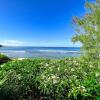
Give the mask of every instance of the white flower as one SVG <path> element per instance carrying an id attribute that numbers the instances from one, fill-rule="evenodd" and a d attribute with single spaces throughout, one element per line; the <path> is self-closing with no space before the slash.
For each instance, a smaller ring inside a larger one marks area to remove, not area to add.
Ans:
<path id="1" fill-rule="evenodd" d="M 4 64 L 0 66 L 0 67 L 4 67 Z"/>
<path id="2" fill-rule="evenodd" d="M 58 76 L 54 75 L 52 75 L 51 78 L 53 82 L 53 84 L 56 84 L 58 82 L 59 78 Z"/>
<path id="3" fill-rule="evenodd" d="M 88 66 L 92 68 L 93 66 L 92 65 Z"/>
<path id="4" fill-rule="evenodd" d="M 58 66 L 58 71 L 60 71 L 60 68 Z"/>
<path id="5" fill-rule="evenodd" d="M 53 80 L 53 84 L 56 84 L 58 82 L 55 78 L 55 80 Z"/>
<path id="6" fill-rule="evenodd" d="M 57 77 L 54 75 L 52 75 L 51 78 L 54 79 Z"/>
<path id="7" fill-rule="evenodd" d="M 76 65 L 79 65 L 79 63 L 76 63 Z"/>
<path id="8" fill-rule="evenodd" d="M 100 73 L 97 72 L 96 75 L 96 77 L 100 76 Z"/>
<path id="9" fill-rule="evenodd" d="M 24 60 L 26 58 L 18 58 L 18 60 Z"/>
<path id="10" fill-rule="evenodd" d="M 71 71 L 75 71 L 73 67 L 71 70 Z"/>
<path id="11" fill-rule="evenodd" d="M 44 62 L 41 62 L 41 66 L 43 63 Z"/>
<path id="12" fill-rule="evenodd" d="M 76 78 L 78 76 L 74 75 L 73 74 L 73 78 Z"/>
<path id="13" fill-rule="evenodd" d="M 47 67 L 50 65 L 47 63 L 44 65 Z"/>
<path id="14" fill-rule="evenodd" d="M 80 87 L 83 89 L 85 89 L 85 87 L 83 86 Z"/>
<path id="15" fill-rule="evenodd" d="M 78 90 L 79 88 L 82 93 L 87 91 L 85 87 L 84 86 L 80 86 L 79 85 Z"/>
<path id="16" fill-rule="evenodd" d="M 81 86 L 80 90 L 81 88 L 81 92 L 86 92 L 86 90 L 84 86 Z"/>
<path id="17" fill-rule="evenodd" d="M 72 62 L 76 63 L 78 61 L 75 60 Z"/>
<path id="18" fill-rule="evenodd" d="M 65 69 L 65 71 L 68 71 L 68 69 Z"/>

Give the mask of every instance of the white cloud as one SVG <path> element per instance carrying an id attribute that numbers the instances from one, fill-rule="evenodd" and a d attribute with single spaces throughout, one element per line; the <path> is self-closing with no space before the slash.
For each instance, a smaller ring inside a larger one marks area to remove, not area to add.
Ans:
<path id="1" fill-rule="evenodd" d="M 1 46 L 2 45 L 9 46 L 20 46 L 25 45 L 25 42 L 17 40 L 3 40 L 5 41 L 0 41 Z"/>
<path id="2" fill-rule="evenodd" d="M 33 41 L 35 42 L 31 41 L 25 42 L 24 41 L 16 40 L 2 40 L 1 42 L 0 40 L 0 44 L 6 46 L 48 46 L 46 47 L 51 46 L 61 47 L 59 46 L 64 47 L 80 47 L 81 45 L 81 43 L 78 43 L 74 44 L 70 41 L 66 42 L 67 41 L 58 42 L 60 41 L 54 41 L 50 42 L 46 41 Z"/>

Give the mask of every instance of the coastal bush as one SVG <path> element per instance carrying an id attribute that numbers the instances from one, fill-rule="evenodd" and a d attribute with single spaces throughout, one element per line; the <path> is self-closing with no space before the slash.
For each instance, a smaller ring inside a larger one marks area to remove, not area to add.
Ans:
<path id="1" fill-rule="evenodd" d="M 0 54 L 0 64 L 7 62 L 11 59 L 10 58 L 3 54 Z"/>
<path id="2" fill-rule="evenodd" d="M 34 89 L 36 90 L 37 88 L 35 89 L 34 87 L 36 83 L 36 76 L 37 76 L 42 73 L 43 70 L 45 69 L 41 63 L 45 63 L 45 60 L 40 59 L 36 60 L 32 60 L 26 59 L 28 60 L 15 60 L 2 65 L 1 64 L 0 71 L 0 88 L 1 86 L 0 91 L 0 98 L 3 98 L 5 100 L 9 98 L 9 100 L 15 99 L 14 100 L 17 98 L 17 100 L 20 98 L 24 97 L 25 96 L 29 93 L 30 94 L 33 88 Z M 47 59 L 46 61 L 48 61 Z M 35 95 L 34 93 L 33 95 Z"/>
<path id="3" fill-rule="evenodd" d="M 99 100 L 100 98 L 100 68 L 95 66 L 94 65 L 92 62 L 87 63 L 83 60 L 85 59 L 73 58 L 68 58 L 64 59 L 54 60 L 46 59 L 31 59 L 17 60 L 11 61 L 7 63 L 0 66 L 0 100 L 24 100 L 22 99 L 29 100 L 34 100 L 32 99 L 40 100 L 38 99 L 45 100 L 90 100 Z"/>
<path id="4" fill-rule="evenodd" d="M 86 14 L 82 17 L 78 18 L 80 17 L 74 17 L 74 21 L 73 21 L 75 25 L 76 30 L 75 28 L 77 34 L 74 36 L 72 40 L 74 41 L 72 42 L 80 42 L 82 45 L 82 49 L 85 53 L 86 56 L 84 57 L 88 58 L 88 61 L 93 61 L 98 60 L 99 62 L 100 58 L 100 0 L 93 0 L 96 2 L 94 2 L 87 0 L 86 5 L 85 3 L 86 10 Z"/>
<path id="5" fill-rule="evenodd" d="M 82 44 L 82 48 L 81 48 L 83 51 L 85 55 L 82 59 L 84 60 L 83 66 L 84 64 L 84 69 L 88 71 L 89 75 L 85 75 L 87 76 L 83 78 L 85 78 L 83 82 L 82 83 L 85 88 L 86 88 L 86 92 L 82 94 L 89 100 L 100 100 L 100 27 L 99 29 L 100 25 L 100 0 L 96 0 L 93 2 L 89 2 L 91 1 L 86 2 L 85 7 L 86 7 L 86 11 L 87 11 L 85 15 L 84 16 L 79 18 L 80 17 L 74 17 L 74 20 L 73 21 L 75 25 L 76 31 L 77 34 L 72 38 L 72 41 L 75 42 L 80 42 Z M 85 65 L 87 62 L 88 66 Z M 84 73 L 83 69 L 82 70 Z M 81 65 L 82 67 L 82 64 Z"/>

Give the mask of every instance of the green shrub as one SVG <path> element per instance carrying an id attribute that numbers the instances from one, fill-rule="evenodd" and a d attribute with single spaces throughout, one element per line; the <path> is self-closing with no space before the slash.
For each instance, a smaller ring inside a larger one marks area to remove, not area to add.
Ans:
<path id="1" fill-rule="evenodd" d="M 77 60 L 77 59 L 67 59 L 67 60 L 61 60 L 55 63 L 52 62 L 54 64 L 48 65 L 49 67 L 44 71 L 44 73 L 43 72 L 41 76 L 40 75 L 38 79 L 40 81 L 40 86 L 39 87 L 42 90 L 42 92 L 47 93 L 47 94 L 51 94 L 51 97 L 57 99 L 57 100 L 65 100 L 65 99 L 68 99 L 69 100 L 70 99 L 74 100 L 74 99 L 77 99 L 80 100 L 80 99 L 83 100 L 88 98 L 90 100 L 90 99 L 93 99 L 99 96 L 100 97 L 100 91 L 99 90 L 100 89 L 100 78 L 98 78 L 96 77 L 96 73 L 98 73 L 98 75 L 100 75 L 99 73 L 100 73 L 100 69 L 96 68 L 91 65 L 90 67 L 89 65 L 84 63 L 85 63 Z M 92 85 L 90 84 L 92 81 L 96 81 L 94 83 L 92 83 Z M 87 82 L 91 82 L 88 85 Z M 91 66 L 94 68 L 91 68 Z M 87 90 L 90 89 L 90 91 Z M 94 91 L 95 91 L 95 94 L 94 94 Z M 88 96 L 86 94 L 88 94 Z"/>
<path id="2" fill-rule="evenodd" d="M 24 100 L 22 99 L 29 100 L 27 99 L 32 100 L 36 99 L 36 100 L 40 99 L 45 100 L 87 100 L 99 100 L 100 96 L 100 68 L 96 67 L 94 67 L 94 64 L 90 63 L 84 63 L 86 62 L 82 59 L 74 58 L 69 58 L 65 59 L 58 60 L 40 59 L 32 59 L 34 60 L 27 59 L 19 61 L 20 60 L 15 60 L 2 65 L 1 64 L 0 71 L 0 99 L 3 100 Z"/>
<path id="3" fill-rule="evenodd" d="M 33 88 L 34 89 L 36 90 L 37 88 L 35 89 L 34 87 L 36 83 L 35 80 L 36 82 L 36 76 L 37 76 L 41 73 L 43 72 L 41 71 L 45 69 L 40 66 L 44 65 L 40 63 L 42 62 L 43 63 L 46 61 L 44 60 L 39 59 L 37 60 L 30 60 L 26 59 L 28 60 L 23 60 L 21 61 L 15 60 L 7 63 L 3 65 L 1 65 L 0 76 L 0 88 L 1 86 L 0 91 L 0 96 L 1 96 L 0 98 L 3 98 L 5 100 L 9 98 L 9 100 L 11 100 L 15 98 L 17 98 L 18 99 L 23 97 L 24 99 L 24 96 L 31 92 Z"/>
<path id="4" fill-rule="evenodd" d="M 4 54 L 0 54 L 0 64 L 7 62 L 11 59 L 9 58 L 5 55 Z"/>

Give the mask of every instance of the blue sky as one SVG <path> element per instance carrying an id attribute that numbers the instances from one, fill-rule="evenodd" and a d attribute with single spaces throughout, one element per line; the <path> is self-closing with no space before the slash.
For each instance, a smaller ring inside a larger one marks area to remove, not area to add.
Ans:
<path id="1" fill-rule="evenodd" d="M 74 30 L 72 26 L 72 20 L 73 16 L 82 16 L 85 12 L 84 6 L 85 0 L 0 0 L 0 44 L 6 45 L 17 46 L 22 46 L 20 45 L 27 46 L 72 46 L 74 45 L 73 44 L 71 41 L 72 36 L 75 34 Z M 75 46 L 79 46 L 79 44 L 76 44 Z"/>

